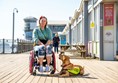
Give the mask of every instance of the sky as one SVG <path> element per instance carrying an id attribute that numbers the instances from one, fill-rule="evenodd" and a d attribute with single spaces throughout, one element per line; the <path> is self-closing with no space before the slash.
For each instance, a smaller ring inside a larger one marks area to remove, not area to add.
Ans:
<path id="1" fill-rule="evenodd" d="M 56 20 L 58 21 L 63 20 L 68 21 L 70 16 L 72 17 L 74 14 L 75 9 L 78 9 L 80 4 L 81 0 L 0 0 L 0 39 L 4 39 L 2 38 L 8 39 L 12 39 L 13 22 L 13 9 L 16 8 L 18 9 L 18 13 L 15 12 L 15 28 L 14 35 L 15 33 L 14 37 L 15 39 L 19 38 L 20 39 L 24 39 L 24 35 L 23 37 L 24 31 L 24 21 L 23 19 L 30 16 L 36 17 L 38 19 L 41 15 L 46 16 L 48 20 Z"/>

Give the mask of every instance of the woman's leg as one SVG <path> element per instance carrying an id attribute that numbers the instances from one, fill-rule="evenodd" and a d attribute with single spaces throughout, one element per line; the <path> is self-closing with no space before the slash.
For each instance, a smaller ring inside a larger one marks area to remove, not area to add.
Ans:
<path id="1" fill-rule="evenodd" d="M 43 65 L 43 61 L 44 57 L 39 57 L 38 60 L 38 65 L 39 63 L 41 67 Z"/>
<path id="2" fill-rule="evenodd" d="M 48 67 L 49 66 L 51 62 L 51 56 L 46 56 L 47 62 Z"/>
<path id="3" fill-rule="evenodd" d="M 52 49 L 50 45 L 49 44 L 46 48 L 46 53 L 47 65 L 50 65 L 52 53 Z"/>
<path id="4" fill-rule="evenodd" d="M 39 47 L 38 45 L 38 63 L 40 66 L 39 67 L 39 71 L 42 72 L 43 72 L 43 61 L 45 54 L 45 49 L 44 45 L 40 45 Z"/>
<path id="5" fill-rule="evenodd" d="M 57 48 L 57 54 L 58 52 L 58 46 Z"/>
<path id="6" fill-rule="evenodd" d="M 47 63 L 45 71 L 48 72 L 50 71 L 50 66 L 51 60 L 51 56 L 47 55 L 46 57 Z"/>
<path id="7" fill-rule="evenodd" d="M 57 45 L 57 54 L 58 52 L 58 43 Z"/>
<path id="8" fill-rule="evenodd" d="M 58 54 L 58 43 L 56 43 L 56 51 Z"/>
<path id="9" fill-rule="evenodd" d="M 42 65 L 43 60 L 44 56 L 43 58 L 44 55 L 40 52 L 44 49 L 41 49 L 45 46 L 41 45 L 39 46 L 35 46 L 34 49 L 35 52 L 38 51 L 38 64 L 41 65 Z"/>
<path id="10" fill-rule="evenodd" d="M 56 46 L 54 46 L 54 52 L 56 52 Z"/>
<path id="11" fill-rule="evenodd" d="M 46 48 L 46 57 L 47 61 L 46 70 L 47 72 L 51 70 L 50 69 L 49 67 L 51 62 L 52 53 L 52 49 L 50 45 L 49 44 Z"/>
<path id="12" fill-rule="evenodd" d="M 56 47 L 56 53 L 57 51 L 57 45 Z"/>

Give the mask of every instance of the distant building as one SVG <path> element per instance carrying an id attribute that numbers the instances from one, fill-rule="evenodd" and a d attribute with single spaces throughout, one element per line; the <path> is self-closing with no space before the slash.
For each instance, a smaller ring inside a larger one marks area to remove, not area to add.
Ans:
<path id="1" fill-rule="evenodd" d="M 66 21 L 49 21 L 48 23 L 48 27 L 52 30 L 53 36 L 54 38 L 55 33 L 60 32 L 62 32 L 63 31 L 65 27 L 68 22 Z"/>
<path id="2" fill-rule="evenodd" d="M 26 40 L 32 40 L 32 33 L 33 29 L 37 27 L 37 18 L 31 16 L 29 17 L 24 18 L 25 25 L 24 26 L 24 30 L 25 34 L 24 35 Z"/>
<path id="3" fill-rule="evenodd" d="M 66 35 L 62 34 L 63 31 L 65 27 L 68 22 L 69 21 L 49 21 L 48 23 L 48 27 L 52 30 L 53 36 L 54 38 L 56 32 L 57 33 L 58 32 L 60 39 L 60 44 L 66 44 Z"/>
<path id="4" fill-rule="evenodd" d="M 33 17 L 28 17 L 24 18 L 25 25 L 24 30 L 25 34 L 23 35 L 25 35 L 25 39 L 28 40 L 32 40 L 32 32 L 34 28 L 38 27 L 37 24 L 37 18 Z M 48 28 L 50 28 L 53 34 L 53 38 L 56 32 L 57 33 L 58 32 L 60 37 L 61 41 L 60 43 L 65 44 L 64 42 L 66 39 L 63 41 L 64 38 L 61 38 L 62 36 L 61 35 L 63 34 L 60 34 L 64 29 L 66 25 L 68 22 L 66 21 L 48 21 L 48 26 L 47 24 Z M 65 38 L 66 38 L 66 37 L 65 36 Z"/>

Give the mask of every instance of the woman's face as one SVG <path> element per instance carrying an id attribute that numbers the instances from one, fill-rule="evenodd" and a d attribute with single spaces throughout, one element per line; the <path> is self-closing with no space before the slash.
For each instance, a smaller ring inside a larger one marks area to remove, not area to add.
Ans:
<path id="1" fill-rule="evenodd" d="M 40 21 L 40 26 L 41 28 L 45 28 L 45 27 L 47 23 L 47 19 L 46 18 L 42 18 Z"/>

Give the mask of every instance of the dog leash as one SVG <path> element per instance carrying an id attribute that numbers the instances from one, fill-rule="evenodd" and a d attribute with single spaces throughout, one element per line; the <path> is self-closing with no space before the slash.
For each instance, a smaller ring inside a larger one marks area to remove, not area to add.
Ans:
<path id="1" fill-rule="evenodd" d="M 56 69 L 57 72 L 60 72 L 58 71 L 60 70 Z"/>

